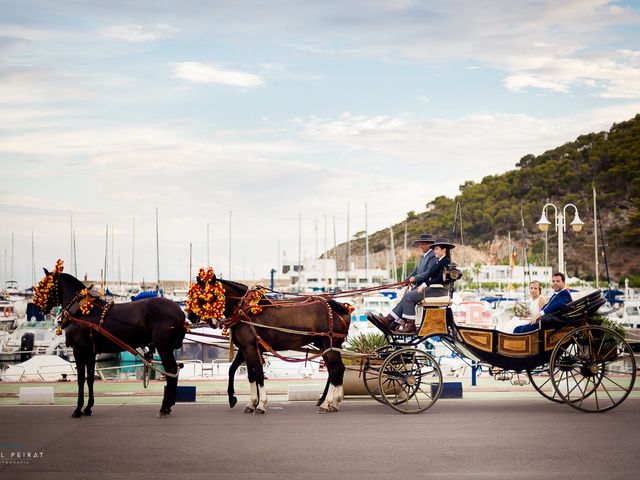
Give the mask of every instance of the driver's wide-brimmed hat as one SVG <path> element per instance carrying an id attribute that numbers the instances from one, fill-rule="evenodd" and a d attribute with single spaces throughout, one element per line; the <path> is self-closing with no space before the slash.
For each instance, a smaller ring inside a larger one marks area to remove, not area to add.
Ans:
<path id="1" fill-rule="evenodd" d="M 450 242 L 449 238 L 443 237 L 442 237 L 440 238 L 435 239 L 434 243 L 431 244 L 430 247 L 432 249 L 437 246 L 441 247 L 442 248 L 448 248 L 452 249 L 456 246 Z"/>
<path id="2" fill-rule="evenodd" d="M 432 243 L 435 241 L 435 237 L 433 235 L 424 233 L 420 234 L 418 239 L 413 241 L 412 243 L 414 244 L 418 244 L 423 242 Z"/>

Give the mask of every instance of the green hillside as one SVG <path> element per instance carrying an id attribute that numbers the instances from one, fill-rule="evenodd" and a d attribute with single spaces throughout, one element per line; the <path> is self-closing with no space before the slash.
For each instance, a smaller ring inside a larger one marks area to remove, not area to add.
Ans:
<path id="1" fill-rule="evenodd" d="M 522 219 L 524 219 L 525 236 L 530 258 L 536 263 L 543 264 L 544 237 L 535 224 L 540 217 L 543 205 L 548 201 L 561 207 L 568 203 L 577 205 L 585 227 L 579 235 L 569 230 L 565 235 L 565 256 L 570 274 L 589 279 L 594 277 L 593 216 L 592 185 L 596 188 L 598 201 L 612 280 L 619 281 L 623 276 L 631 277 L 634 284 L 640 284 L 640 158 L 640 114 L 630 120 L 613 125 L 608 132 L 591 133 L 540 155 L 526 155 L 517 162 L 515 169 L 499 175 L 487 176 L 478 183 L 469 181 L 460 186 L 460 193 L 453 198 L 441 196 L 429 201 L 424 212 L 407 214 L 407 226 L 410 240 L 422 232 L 429 232 L 439 235 L 451 236 L 456 203 L 460 202 L 462 212 L 464 243 L 485 250 L 491 241 L 509 234 L 518 240 L 522 239 Z M 377 251 L 388 248 L 390 233 L 386 230 L 370 235 L 370 250 Z M 557 257 L 557 234 L 550 231 L 548 247 L 550 265 L 555 264 Z M 404 235 L 404 221 L 393 227 L 396 246 L 401 245 Z M 364 243 L 362 239 L 352 243 L 352 253 L 362 252 Z M 568 224 L 573 218 L 573 209 L 568 209 Z M 547 209 L 549 220 L 554 222 L 553 212 Z M 603 279 L 605 270 L 602 264 L 600 271 Z"/>

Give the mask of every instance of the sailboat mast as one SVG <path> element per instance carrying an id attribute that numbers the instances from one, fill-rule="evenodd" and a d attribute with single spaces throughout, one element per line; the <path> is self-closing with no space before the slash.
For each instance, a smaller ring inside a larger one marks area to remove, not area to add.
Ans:
<path id="1" fill-rule="evenodd" d="M 301 279 L 302 275 L 301 273 L 302 269 L 301 262 L 301 213 L 299 213 L 299 219 L 298 252 L 298 291 L 302 290 L 301 289 Z"/>
<path id="2" fill-rule="evenodd" d="M 407 272 L 406 273 L 407 267 L 407 222 L 405 219 L 404 240 L 403 261 L 402 276 L 403 281 L 406 278 Z"/>
<path id="3" fill-rule="evenodd" d="M 72 242 L 73 248 L 73 254 L 74 272 L 74 276 L 78 279 L 77 262 L 77 257 L 76 240 L 75 229 L 73 232 L 73 238 Z"/>
<path id="4" fill-rule="evenodd" d="M 189 272 L 187 284 L 190 284 L 192 277 L 192 243 L 190 240 L 189 245 Z M 209 266 L 210 265 L 208 261 L 207 262 L 207 266 Z"/>
<path id="5" fill-rule="evenodd" d="M 107 273 L 108 257 L 108 239 L 109 231 L 108 224 L 106 225 L 105 238 L 105 247 L 104 262 L 104 266 L 102 280 L 102 290 L 106 292 Z"/>
<path id="6" fill-rule="evenodd" d="M 397 282 L 397 267 L 395 249 L 394 237 L 393 226 L 390 226 L 389 230 L 390 232 L 390 243 L 392 259 L 392 278 L 394 282 Z"/>
<path id="7" fill-rule="evenodd" d="M 135 249 L 135 216 L 133 219 L 132 244 L 132 257 L 131 278 L 131 288 L 133 288 L 134 282 L 134 269 Z"/>
<path id="8" fill-rule="evenodd" d="M 350 260 L 351 255 L 350 232 L 350 204 L 348 201 L 347 208 L 347 244 L 346 261 L 347 265 L 346 272 L 347 270 L 346 281 L 346 288 L 349 289 L 350 287 Z"/>
<path id="9" fill-rule="evenodd" d="M 34 233 L 33 230 L 31 235 L 32 265 L 32 285 L 36 285 L 35 264 L 35 258 L 34 237 Z"/>
<path id="10" fill-rule="evenodd" d="M 333 232 L 334 248 L 333 248 L 335 264 L 335 277 L 334 290 L 338 288 L 338 262 L 337 245 L 336 226 L 335 215 L 333 215 Z"/>
<path id="11" fill-rule="evenodd" d="M 158 209 L 156 206 L 156 246 L 157 280 L 157 288 L 160 288 L 160 279 L 159 246 L 159 218 Z"/>
<path id="12" fill-rule="evenodd" d="M 595 287 L 599 289 L 599 261 L 598 250 L 597 217 L 597 205 L 595 184 L 592 185 L 593 195 L 593 201 L 594 223 L 594 248 L 595 270 Z"/>
<path id="13" fill-rule="evenodd" d="M 327 261 L 328 257 L 327 252 L 327 216 L 328 215 L 324 214 L 324 221 L 323 244 L 323 252 L 324 257 L 323 268 L 323 283 L 324 291 L 327 292 L 328 290 L 327 267 Z"/>
<path id="14" fill-rule="evenodd" d="M 232 265 L 232 211 L 230 211 L 229 214 L 229 260 L 228 275 L 228 279 L 232 279 L 232 271 L 231 273 Z"/>
<path id="15" fill-rule="evenodd" d="M 365 275 L 367 282 L 367 287 L 369 287 L 371 283 L 369 276 L 369 251 L 368 228 L 368 217 L 367 204 L 365 201 Z"/>
<path id="16" fill-rule="evenodd" d="M 73 215 L 71 212 L 70 217 L 70 256 L 69 254 L 70 262 L 70 266 L 71 266 L 70 270 L 73 271 L 73 257 L 74 259 L 73 252 Z"/>

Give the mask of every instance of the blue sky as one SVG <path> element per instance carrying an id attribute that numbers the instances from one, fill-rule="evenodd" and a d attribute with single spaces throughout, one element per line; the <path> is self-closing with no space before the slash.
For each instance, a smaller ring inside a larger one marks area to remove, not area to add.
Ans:
<path id="1" fill-rule="evenodd" d="M 106 224 L 114 232 L 111 277 L 131 278 L 132 226 L 135 217 L 135 279 L 155 279 L 155 208 L 160 211 L 161 278 L 187 279 L 189 242 L 193 244 L 194 268 L 206 263 L 206 228 L 210 223 L 210 259 L 216 271 L 234 278 L 263 278 L 277 265 L 278 245 L 290 260 L 298 258 L 298 214 L 302 214 L 303 257 L 315 254 L 315 221 L 322 250 L 325 218 L 328 224 L 328 247 L 333 243 L 332 221 L 335 216 L 338 242 L 346 240 L 347 203 L 351 213 L 350 234 L 364 229 L 364 206 L 367 202 L 370 232 L 401 221 L 409 210 L 421 211 L 435 195 L 456 195 L 459 184 L 511 169 L 527 153 L 539 154 L 587 132 L 603 130 L 640 112 L 640 3 L 598 0 L 465 2 L 461 1 L 270 1 L 0 1 L 0 159 L 3 174 L 0 189 L 0 255 L 10 277 L 12 233 L 14 277 L 24 286 L 32 282 L 31 233 L 35 240 L 36 266 L 50 266 L 61 256 L 69 266 L 71 214 L 76 237 L 79 275 L 97 279 L 104 262 Z M 229 215 L 232 210 L 231 269 L 229 273 Z"/>

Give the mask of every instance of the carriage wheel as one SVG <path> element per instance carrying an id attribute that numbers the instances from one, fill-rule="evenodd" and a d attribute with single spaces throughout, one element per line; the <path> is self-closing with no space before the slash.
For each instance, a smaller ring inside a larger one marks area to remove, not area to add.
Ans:
<path id="1" fill-rule="evenodd" d="M 385 402 L 394 409 L 402 413 L 420 413 L 431 407 L 441 394 L 443 383 L 443 378 L 441 370 L 437 362 L 429 353 L 413 348 L 406 348 L 392 353 L 384 362 L 381 367 L 378 378 L 379 390 Z"/>
<path id="2" fill-rule="evenodd" d="M 381 394 L 378 379 L 383 361 L 393 350 L 393 345 L 387 345 L 376 350 L 377 357 L 366 358 L 363 365 L 363 379 L 365 388 L 373 399 L 381 403 L 386 403 Z"/>
<path id="3" fill-rule="evenodd" d="M 585 412 L 603 412 L 614 408 L 622 403 L 633 389 L 636 376 L 636 362 L 631 348 L 621 335 L 610 329 L 599 326 L 590 325 L 577 328 L 563 337 L 553 350 L 550 363 L 551 380 L 559 398 L 572 407 Z"/>
<path id="4" fill-rule="evenodd" d="M 548 371 L 543 371 L 538 374 L 536 374 L 530 371 L 527 371 L 528 378 L 537 392 L 545 398 L 553 402 L 560 403 L 564 403 L 564 400 L 559 395 L 556 389 L 554 388 L 553 383 Z"/>

